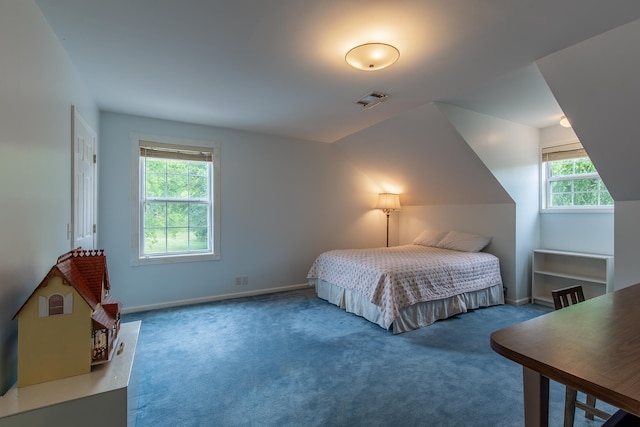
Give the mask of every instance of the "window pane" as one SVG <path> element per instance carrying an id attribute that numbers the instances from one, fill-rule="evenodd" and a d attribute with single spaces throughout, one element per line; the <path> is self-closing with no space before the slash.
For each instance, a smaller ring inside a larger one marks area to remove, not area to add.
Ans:
<path id="1" fill-rule="evenodd" d="M 147 173 L 158 173 L 165 174 L 166 172 L 166 161 L 161 159 L 146 158 L 145 163 L 146 161 L 146 169 Z"/>
<path id="2" fill-rule="evenodd" d="M 189 219 L 189 223 L 191 227 L 207 227 L 208 223 L 208 206 L 202 204 L 192 203 L 190 204 Z"/>
<path id="3" fill-rule="evenodd" d="M 188 172 L 188 162 L 183 160 L 175 160 L 169 159 L 166 160 L 167 168 L 167 174 L 173 174 L 186 175 Z"/>
<path id="4" fill-rule="evenodd" d="M 550 174 L 552 177 L 574 175 L 574 164 L 573 160 L 563 160 L 561 161 L 557 161 L 551 162 Z"/>
<path id="5" fill-rule="evenodd" d="M 188 203 L 168 203 L 167 210 L 167 227 L 184 227 L 188 226 Z"/>
<path id="6" fill-rule="evenodd" d="M 165 228 L 145 228 L 144 233 L 144 243 L 143 254 L 157 254 L 166 252 L 166 241 L 167 237 Z"/>
<path id="7" fill-rule="evenodd" d="M 204 162 L 190 162 L 189 167 L 189 174 L 194 175 L 207 176 L 208 174 L 208 164 Z"/>
<path id="8" fill-rule="evenodd" d="M 168 228 L 167 247 L 167 252 L 186 252 L 189 250 L 188 241 L 188 228 Z"/>
<path id="9" fill-rule="evenodd" d="M 208 237 L 208 231 L 206 227 L 191 227 L 190 240 L 190 250 L 209 250 Z"/>
<path id="10" fill-rule="evenodd" d="M 551 198 L 551 206 L 556 207 L 561 207 L 572 206 L 572 199 L 571 194 L 553 194 Z"/>
<path id="11" fill-rule="evenodd" d="M 172 198 L 184 199 L 188 197 L 188 175 L 167 175 L 167 197 Z"/>
<path id="12" fill-rule="evenodd" d="M 614 202 L 611 196 L 608 191 L 604 185 L 604 183 L 601 183 L 600 201 L 600 205 L 609 205 L 613 206 Z"/>
<path id="13" fill-rule="evenodd" d="M 574 206 L 597 206 L 598 202 L 597 192 L 593 192 L 589 193 L 576 193 L 574 196 Z"/>
<path id="14" fill-rule="evenodd" d="M 550 183 L 551 191 L 553 194 L 558 193 L 571 193 L 573 190 L 573 181 L 567 180 L 565 181 L 554 181 Z"/>
<path id="15" fill-rule="evenodd" d="M 582 158 L 580 159 L 576 159 L 575 162 L 575 174 L 597 173 L 595 167 L 589 158 Z"/>
<path id="16" fill-rule="evenodd" d="M 547 183 L 547 193 L 548 207 L 586 207 L 613 206 L 613 201 L 604 184 L 598 175 L 595 167 L 588 157 L 580 157 L 546 162 L 548 172 Z"/>
<path id="17" fill-rule="evenodd" d="M 199 176 L 195 176 L 191 175 L 189 179 L 189 198 L 206 199 L 208 196 L 208 181 L 207 177 Z"/>
<path id="18" fill-rule="evenodd" d="M 145 181 L 145 192 L 146 197 L 152 198 L 161 197 L 165 197 L 166 193 L 166 174 L 147 173 Z"/>
<path id="19" fill-rule="evenodd" d="M 578 179 L 574 180 L 574 191 L 579 192 L 598 192 L 598 178 L 594 178 L 592 179 Z"/>
<path id="20" fill-rule="evenodd" d="M 148 202 L 144 204 L 144 224 L 145 228 L 154 227 L 166 227 L 166 203 L 162 202 Z"/>

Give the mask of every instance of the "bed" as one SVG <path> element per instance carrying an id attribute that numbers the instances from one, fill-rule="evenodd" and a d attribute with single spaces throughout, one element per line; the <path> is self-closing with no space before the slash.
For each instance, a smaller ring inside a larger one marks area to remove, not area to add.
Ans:
<path id="1" fill-rule="evenodd" d="M 504 303 L 504 298 L 499 259 L 494 255 L 481 251 L 492 239 L 473 234 L 454 231 L 446 232 L 425 231 L 410 244 L 393 247 L 331 250 L 320 254 L 313 263 L 307 275 L 308 283 L 315 286 L 318 297 L 366 319 L 396 334 L 427 326 L 435 322 L 469 310 Z"/>

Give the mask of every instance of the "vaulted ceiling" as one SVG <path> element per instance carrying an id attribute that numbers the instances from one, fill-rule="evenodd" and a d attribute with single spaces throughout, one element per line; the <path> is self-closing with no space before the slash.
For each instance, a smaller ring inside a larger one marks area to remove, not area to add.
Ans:
<path id="1" fill-rule="evenodd" d="M 640 17 L 640 3 L 636 0 L 461 0 L 434 1 L 418 0 L 333 0 L 311 1 L 289 0 L 35 0 L 102 110 L 245 130 L 331 143 L 355 132 L 434 101 L 443 101 L 531 126 L 544 127 L 556 123 L 562 112 L 534 64 L 537 59 Z M 350 48 L 366 42 L 386 42 L 398 47 L 401 58 L 391 67 L 377 71 L 359 71 L 348 66 L 343 57 Z M 389 94 L 389 99 L 380 105 L 364 112 L 356 101 L 373 90 Z"/>

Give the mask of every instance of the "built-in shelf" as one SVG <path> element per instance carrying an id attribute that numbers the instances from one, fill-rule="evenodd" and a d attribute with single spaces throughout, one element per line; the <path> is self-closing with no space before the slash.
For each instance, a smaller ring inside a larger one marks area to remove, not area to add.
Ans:
<path id="1" fill-rule="evenodd" d="M 15 386 L 0 397 L 0 426 L 5 427 L 62 425 L 66 426 L 78 426 L 85 425 L 94 427 L 135 426 L 135 411 L 137 407 L 137 392 L 132 375 L 132 368 L 141 321 L 122 323 L 119 334 L 122 350 L 110 362 L 94 366 L 91 373 L 19 388 Z"/>
<path id="2" fill-rule="evenodd" d="M 613 256 L 607 255 L 541 249 L 533 250 L 532 273 L 532 303 L 553 306 L 552 290 L 579 284 L 583 287 L 585 298 L 592 298 L 611 291 L 613 283 Z"/>

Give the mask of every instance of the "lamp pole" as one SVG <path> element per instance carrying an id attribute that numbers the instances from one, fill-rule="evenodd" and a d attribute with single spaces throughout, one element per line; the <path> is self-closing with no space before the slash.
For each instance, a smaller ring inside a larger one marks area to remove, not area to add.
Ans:
<path id="1" fill-rule="evenodd" d="M 386 215 L 386 247 L 389 247 L 389 220 L 390 214 L 392 210 L 390 209 L 383 209 L 383 211 Z"/>
<path id="2" fill-rule="evenodd" d="M 380 193 L 378 200 L 377 209 L 381 209 L 386 215 L 386 246 L 389 247 L 389 218 L 391 213 L 401 208 L 400 204 L 399 195 L 391 193 Z"/>

